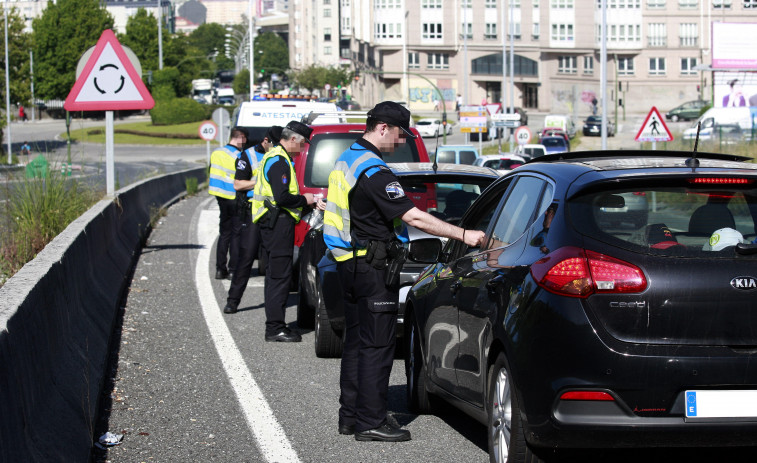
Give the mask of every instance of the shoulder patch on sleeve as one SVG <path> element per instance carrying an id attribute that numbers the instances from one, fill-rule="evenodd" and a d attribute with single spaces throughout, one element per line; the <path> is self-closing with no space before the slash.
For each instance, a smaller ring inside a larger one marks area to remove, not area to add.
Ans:
<path id="1" fill-rule="evenodd" d="M 397 199 L 405 196 L 404 191 L 400 183 L 395 181 L 390 183 L 386 185 L 385 190 L 390 200 Z"/>
<path id="2" fill-rule="evenodd" d="M 242 159 L 238 159 L 237 162 L 237 169 L 240 170 L 244 170 L 246 167 L 246 161 Z"/>

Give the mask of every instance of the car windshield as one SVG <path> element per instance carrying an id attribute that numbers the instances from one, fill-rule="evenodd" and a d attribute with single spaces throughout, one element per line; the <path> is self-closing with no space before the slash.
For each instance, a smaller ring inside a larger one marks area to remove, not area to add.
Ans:
<path id="1" fill-rule="evenodd" d="M 602 122 L 602 118 L 597 116 L 589 116 L 586 121 L 588 123 L 600 123 Z"/>
<path id="2" fill-rule="evenodd" d="M 430 121 L 426 121 L 422 120 L 416 123 L 417 126 L 431 125 L 434 122 Z"/>
<path id="3" fill-rule="evenodd" d="M 668 180 L 665 188 L 644 186 L 602 190 L 579 196 L 569 202 L 569 212 L 577 229 L 583 234 L 610 244 L 636 251 L 654 254 L 688 257 L 733 257 L 736 243 L 751 243 L 757 239 L 754 214 L 757 214 L 757 187 L 741 184 L 710 186 L 695 187 L 693 182 Z M 757 255 L 740 257 L 757 259 Z"/>
<path id="4" fill-rule="evenodd" d="M 304 185 L 313 188 L 328 188 L 328 175 L 332 172 L 337 158 L 357 140 L 360 135 L 355 133 L 330 133 L 326 134 L 317 134 L 312 137 L 305 168 Z M 409 141 L 399 146 L 395 152 L 384 157 L 386 162 L 420 162 L 420 157 L 415 142 Z"/>

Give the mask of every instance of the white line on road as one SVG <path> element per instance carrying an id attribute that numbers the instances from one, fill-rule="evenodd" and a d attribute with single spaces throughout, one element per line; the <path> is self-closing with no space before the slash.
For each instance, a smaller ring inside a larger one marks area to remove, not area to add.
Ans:
<path id="1" fill-rule="evenodd" d="M 299 458 L 273 413 L 262 392 L 257 385 L 234 341 L 226 324 L 212 288 L 208 269 L 210 264 L 211 248 L 218 232 L 218 211 L 202 210 L 197 223 L 198 242 L 201 246 L 196 264 L 195 282 L 206 322 L 219 356 L 259 449 L 267 462 L 282 462 L 300 463 Z M 209 200 L 201 206 L 207 207 Z"/>

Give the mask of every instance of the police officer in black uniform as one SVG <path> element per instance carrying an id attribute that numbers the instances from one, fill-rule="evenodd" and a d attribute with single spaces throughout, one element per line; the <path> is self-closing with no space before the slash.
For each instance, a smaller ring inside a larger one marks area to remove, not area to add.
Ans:
<path id="1" fill-rule="evenodd" d="M 268 256 L 265 280 L 264 297 L 266 317 L 265 340 L 271 342 L 301 342 L 300 334 L 287 328 L 285 320 L 285 313 L 292 273 L 294 238 L 294 227 L 299 218 L 294 218 L 303 207 L 316 204 L 320 209 L 325 209 L 325 204 L 319 199 L 317 203 L 312 193 L 292 194 L 291 191 L 299 191 L 295 177 L 292 158 L 298 156 L 308 142 L 313 129 L 302 123 L 291 120 L 282 131 L 280 144 L 266 154 L 258 169 L 258 181 L 255 186 L 252 211 L 254 221 L 260 223 L 261 236 L 264 249 Z M 269 206 L 261 215 L 264 198 L 268 198 Z"/>
<path id="2" fill-rule="evenodd" d="M 240 302 L 248 283 L 254 261 L 258 257 L 258 251 L 260 247 L 260 232 L 259 225 L 252 222 L 251 204 L 252 192 L 255 184 L 258 165 L 266 153 L 276 145 L 278 145 L 283 127 L 279 126 L 272 126 L 267 132 L 262 141 L 241 153 L 237 161 L 237 168 L 235 174 L 234 187 L 237 192 L 236 198 L 241 226 L 237 256 L 236 270 L 233 274 L 227 298 L 227 303 L 224 308 L 224 313 L 231 314 L 236 313 Z"/>
<path id="3" fill-rule="evenodd" d="M 484 232 L 476 230 L 465 230 L 442 221 L 416 208 L 404 192 L 397 178 L 383 161 L 383 154 L 389 155 L 408 138 L 416 138 L 409 129 L 410 111 L 395 102 L 381 102 L 369 112 L 365 132 L 337 161 L 335 170 L 342 168 L 344 177 L 349 176 L 350 168 L 340 166 L 340 162 L 366 165 L 366 156 L 376 155 L 371 159 L 375 166 L 358 177 L 349 194 L 349 213 L 351 241 L 355 257 L 338 263 L 339 278 L 345 292 L 345 336 L 341 367 L 340 385 L 341 389 L 338 432 L 342 434 L 353 434 L 358 441 L 410 441 L 410 432 L 399 428 L 394 421 L 387 418 L 387 398 L 389 378 L 394 357 L 396 321 L 399 295 L 398 278 L 387 282 L 392 253 L 390 244 L 395 237 L 398 223 L 396 219 L 430 234 L 461 240 L 474 247 L 483 240 Z M 337 177 L 330 176 L 327 213 L 334 212 L 332 200 Z"/>

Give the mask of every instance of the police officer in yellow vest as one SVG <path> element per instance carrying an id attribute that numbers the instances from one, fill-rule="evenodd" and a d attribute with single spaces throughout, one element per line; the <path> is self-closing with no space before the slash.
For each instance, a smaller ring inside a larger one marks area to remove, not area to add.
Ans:
<path id="1" fill-rule="evenodd" d="M 387 398 L 389 378 L 394 357 L 396 323 L 399 296 L 398 277 L 404 255 L 402 242 L 404 223 L 433 235 L 462 240 L 471 246 L 479 245 L 485 234 L 477 230 L 465 230 L 440 220 L 416 208 L 407 196 L 398 180 L 383 160 L 384 154 L 389 155 L 408 138 L 416 138 L 409 129 L 410 111 L 395 102 L 382 102 L 369 111 L 364 135 L 339 157 L 330 176 L 324 224 L 324 240 L 337 261 L 338 273 L 344 291 L 345 333 L 340 380 L 341 389 L 338 433 L 353 434 L 358 441 L 410 441 L 410 432 L 399 428 L 394 421 L 387 419 Z"/>
<path id="2" fill-rule="evenodd" d="M 216 196 L 220 212 L 219 229 L 219 237 L 216 252 L 216 279 L 225 279 L 230 276 L 230 272 L 234 272 L 236 264 L 239 234 L 241 230 L 241 223 L 238 219 L 236 204 L 236 191 L 234 187 L 234 178 L 236 170 L 236 161 L 247 140 L 247 133 L 242 127 L 235 127 L 231 130 L 229 143 L 223 147 L 216 150 L 211 154 L 209 176 L 209 194 Z"/>
<path id="3" fill-rule="evenodd" d="M 301 342 L 301 336 L 287 327 L 285 321 L 285 311 L 292 274 L 292 268 L 295 224 L 300 220 L 303 206 L 312 205 L 317 202 L 311 192 L 300 195 L 292 158 L 300 154 L 309 140 L 312 129 L 300 122 L 290 121 L 282 131 L 279 145 L 268 151 L 259 164 L 257 180 L 254 189 L 252 204 L 252 220 L 260 226 L 262 243 L 268 257 L 265 279 L 264 298 L 266 318 L 265 340 L 275 342 Z M 325 209 L 324 204 L 319 199 L 318 206 Z"/>

